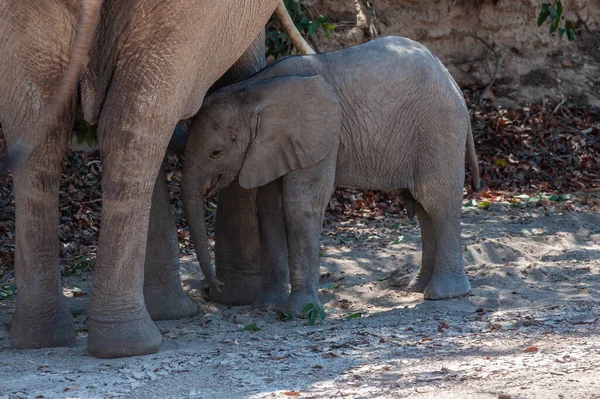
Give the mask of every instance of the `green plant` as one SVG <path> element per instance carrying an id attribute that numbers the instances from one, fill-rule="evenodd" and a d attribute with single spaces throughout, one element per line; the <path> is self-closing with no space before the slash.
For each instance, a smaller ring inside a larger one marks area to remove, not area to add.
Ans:
<path id="1" fill-rule="evenodd" d="M 349 320 L 361 318 L 362 317 L 362 313 L 361 312 L 358 312 L 350 314 L 346 317 Z"/>
<path id="2" fill-rule="evenodd" d="M 309 325 L 314 326 L 316 322 L 317 317 L 319 317 L 323 322 L 325 318 L 326 317 L 324 309 L 319 305 L 313 303 L 309 303 L 303 308 L 303 312 L 307 313 Z"/>
<path id="3" fill-rule="evenodd" d="M 294 316 L 292 312 L 287 312 L 281 311 L 279 312 L 278 313 L 278 320 L 285 322 L 290 321 L 294 319 Z"/>
<path id="4" fill-rule="evenodd" d="M 13 285 L 10 285 L 0 286 L 0 300 L 13 298 L 12 297 L 15 295 L 16 291 L 16 287 L 13 283 Z"/>
<path id="5" fill-rule="evenodd" d="M 549 17 L 550 19 L 549 33 L 551 34 L 557 31 L 560 39 L 566 34 L 568 40 L 571 41 L 576 39 L 576 35 L 574 29 L 574 23 L 570 20 L 565 20 L 564 25 L 560 27 L 563 14 L 563 3 L 559 0 L 554 0 L 553 3 L 542 3 L 538 16 L 537 25 L 542 26 Z"/>
<path id="6" fill-rule="evenodd" d="M 250 323 L 248 324 L 247 324 L 242 328 L 238 331 L 241 332 L 249 331 L 252 332 L 256 332 L 261 330 L 257 325 L 256 323 Z"/>
<path id="7" fill-rule="evenodd" d="M 69 261 L 68 265 L 65 266 L 62 272 L 62 276 L 71 276 L 80 275 L 93 270 L 94 261 L 89 259 L 87 255 L 83 255 L 83 256 L 75 258 Z"/>
<path id="8" fill-rule="evenodd" d="M 86 312 L 86 309 L 82 308 L 70 308 L 70 311 L 73 317 L 79 316 L 80 315 Z"/>
<path id="9" fill-rule="evenodd" d="M 76 119 L 74 125 L 74 130 L 76 134 L 77 142 L 79 145 L 85 141 L 89 147 L 93 147 L 96 141 L 97 137 L 97 126 L 89 124 L 88 122 L 82 119 Z"/>
<path id="10" fill-rule="evenodd" d="M 326 17 L 320 15 L 314 7 L 308 5 L 305 0 L 284 0 L 284 3 L 291 17 L 299 32 L 308 37 L 315 35 L 321 28 L 325 37 L 330 38 L 330 32 L 335 26 L 327 21 Z M 267 26 L 266 36 L 267 56 L 271 56 L 276 59 L 285 56 L 290 55 L 293 47 L 288 35 L 280 30 L 279 23 L 275 20 L 271 20 Z"/>

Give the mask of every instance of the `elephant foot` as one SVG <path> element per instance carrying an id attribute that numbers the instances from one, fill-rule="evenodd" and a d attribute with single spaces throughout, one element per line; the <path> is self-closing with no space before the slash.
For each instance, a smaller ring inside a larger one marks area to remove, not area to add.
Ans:
<path id="1" fill-rule="evenodd" d="M 424 292 L 424 298 L 428 300 L 437 300 L 454 298 L 464 296 L 471 292 L 471 285 L 463 271 L 460 275 L 454 276 L 438 276 L 434 275 Z"/>
<path id="2" fill-rule="evenodd" d="M 151 319 L 145 309 L 142 314 L 128 319 L 128 321 L 96 321 L 90 318 L 88 322 L 88 351 L 92 356 L 100 358 L 115 358 L 151 354 L 158 351 L 162 343 L 162 337 L 156 325 Z"/>
<path id="3" fill-rule="evenodd" d="M 151 285 L 153 286 L 144 286 L 144 297 L 147 310 L 152 320 L 172 320 L 192 317 L 199 313 L 198 305 L 187 296 L 180 286 L 170 289 L 166 289 L 161 286 Z"/>
<path id="4" fill-rule="evenodd" d="M 217 275 L 217 278 L 224 283 L 220 288 L 220 292 L 211 288 L 209 291 L 209 296 L 212 301 L 229 306 L 240 306 L 249 305 L 253 303 L 260 290 L 262 282 L 262 277 L 258 275 L 229 274 L 231 275 Z"/>
<path id="5" fill-rule="evenodd" d="M 320 307 L 322 307 L 321 303 L 316 294 L 317 293 L 297 292 L 291 292 L 284 308 L 285 311 L 292 314 L 296 317 L 304 318 L 308 317 L 308 312 L 304 311 L 305 307 L 310 304 Z"/>
<path id="6" fill-rule="evenodd" d="M 17 308 L 13 316 L 10 327 L 10 341 L 13 347 L 17 349 L 31 349 L 47 347 L 57 347 L 68 346 L 74 342 L 76 334 L 70 311 L 66 303 L 62 300 L 59 301 L 58 309 L 45 316 L 40 316 L 39 308 L 30 312 L 21 308 L 17 305 Z"/>
<path id="7" fill-rule="evenodd" d="M 411 292 L 423 293 L 425 291 L 431 280 L 431 275 L 428 273 L 424 273 L 421 269 L 416 276 L 411 280 L 406 289 L 406 291 Z"/>
<path id="8" fill-rule="evenodd" d="M 256 298 L 252 304 L 252 309 L 284 309 L 286 305 L 289 295 L 289 289 L 287 284 L 284 285 L 272 286 L 267 289 L 262 290 L 258 293 Z"/>

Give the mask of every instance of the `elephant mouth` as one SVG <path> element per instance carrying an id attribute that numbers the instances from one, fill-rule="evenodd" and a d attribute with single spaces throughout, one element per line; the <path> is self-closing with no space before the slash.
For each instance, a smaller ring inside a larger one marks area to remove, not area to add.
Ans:
<path id="1" fill-rule="evenodd" d="M 213 196 L 218 192 L 221 187 L 220 184 L 222 181 L 222 174 L 219 174 L 216 180 L 212 182 L 204 192 L 204 196 L 205 198 L 209 198 Z"/>
<path id="2" fill-rule="evenodd" d="M 204 193 L 204 198 L 208 199 L 209 198 L 216 194 L 217 188 L 217 183 L 213 184 L 206 189 Z"/>

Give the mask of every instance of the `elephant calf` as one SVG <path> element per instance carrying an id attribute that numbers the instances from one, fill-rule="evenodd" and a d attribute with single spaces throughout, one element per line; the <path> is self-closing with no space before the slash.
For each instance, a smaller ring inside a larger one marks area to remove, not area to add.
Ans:
<path id="1" fill-rule="evenodd" d="M 411 283 L 410 289 L 424 293 L 425 299 L 442 299 L 462 296 L 470 292 L 471 287 L 464 271 L 460 238 L 465 146 L 473 173 L 475 187 L 479 184 L 477 162 L 472 140 L 469 115 L 461 91 L 439 60 L 425 47 L 406 38 L 386 37 L 347 49 L 315 55 L 289 57 L 274 63 L 254 76 L 219 90 L 207 98 L 190 131 L 183 182 L 184 201 L 193 203 L 201 196 L 210 196 L 237 179 L 242 187 L 249 189 L 270 184 L 281 193 L 285 227 L 283 240 L 287 240 L 291 294 L 287 297 L 286 263 L 280 262 L 266 287 L 285 287 L 287 302 L 281 304 L 281 295 L 274 295 L 278 300 L 259 304 L 274 305 L 298 313 L 307 303 L 318 303 L 317 292 L 319 273 L 319 241 L 324 211 L 335 186 L 359 189 L 403 190 L 409 215 L 418 214 L 422 231 L 423 258 L 421 270 Z M 193 233 L 202 231 L 203 218 L 197 207 L 188 218 Z M 261 229 L 273 228 L 269 223 L 261 223 Z"/>

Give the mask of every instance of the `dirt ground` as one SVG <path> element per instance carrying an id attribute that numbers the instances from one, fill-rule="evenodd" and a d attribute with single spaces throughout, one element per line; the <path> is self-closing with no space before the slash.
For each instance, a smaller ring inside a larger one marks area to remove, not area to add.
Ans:
<path id="1" fill-rule="evenodd" d="M 328 317 L 312 327 L 304 320 L 280 321 L 274 312 L 251 311 L 248 307 L 231 308 L 204 302 L 199 292 L 202 277 L 194 260 L 184 260 L 182 270 L 184 285 L 201 304 L 202 314 L 192 319 L 158 323 L 165 342 L 158 354 L 123 359 L 103 360 L 90 357 L 86 352 L 85 311 L 76 317 L 79 336 L 74 347 L 16 351 L 10 347 L 7 329 L 14 307 L 14 300 L 0 300 L 0 398 L 288 398 L 292 397 L 315 398 L 600 398 L 600 214 L 580 205 L 516 207 L 500 203 L 485 209 L 465 207 L 463 222 L 464 256 L 473 290 L 469 297 L 442 301 L 424 301 L 422 295 L 403 291 L 421 259 L 418 222 L 405 219 L 382 218 L 361 224 L 356 222 L 326 223 L 322 239 L 322 281 L 320 293 Z M 63 286 L 75 314 L 87 307 L 91 275 L 68 277 Z M 241 331 L 253 322 L 260 331 Z"/>

